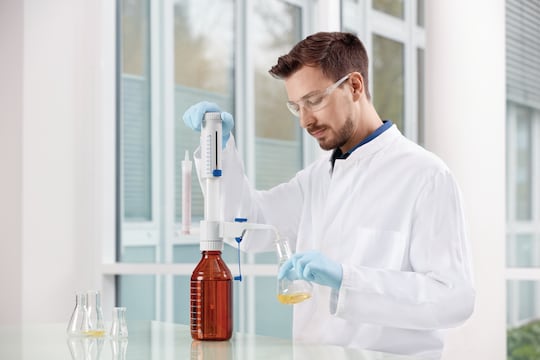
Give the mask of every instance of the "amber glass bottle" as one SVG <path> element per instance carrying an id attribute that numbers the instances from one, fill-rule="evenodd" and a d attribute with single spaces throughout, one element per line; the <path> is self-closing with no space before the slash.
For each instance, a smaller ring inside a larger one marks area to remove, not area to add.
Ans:
<path id="1" fill-rule="evenodd" d="M 210 251 L 202 251 L 202 258 L 192 273 L 191 282 L 191 334 L 193 339 L 198 340 L 227 340 L 231 338 L 233 325 L 232 302 L 232 276 L 230 271 L 221 257 L 221 251 L 214 250 Z"/>

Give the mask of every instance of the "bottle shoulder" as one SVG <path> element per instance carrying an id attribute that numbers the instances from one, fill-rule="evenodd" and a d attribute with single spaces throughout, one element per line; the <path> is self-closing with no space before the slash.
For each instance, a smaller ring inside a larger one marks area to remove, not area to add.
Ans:
<path id="1" fill-rule="evenodd" d="M 232 280 L 232 275 L 228 267 L 222 258 L 220 253 L 216 255 L 216 252 L 203 253 L 203 254 L 201 259 L 195 268 L 192 274 L 191 280 L 221 280 L 225 281 Z"/>

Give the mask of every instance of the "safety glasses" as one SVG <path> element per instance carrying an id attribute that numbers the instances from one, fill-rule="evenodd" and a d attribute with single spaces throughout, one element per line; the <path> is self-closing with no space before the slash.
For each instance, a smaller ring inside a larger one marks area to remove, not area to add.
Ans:
<path id="1" fill-rule="evenodd" d="M 329 102 L 329 97 L 336 88 L 337 88 L 350 77 L 350 74 L 347 74 L 326 89 L 316 93 L 308 95 L 302 98 L 298 102 L 288 101 L 286 102 L 287 107 L 293 115 L 299 117 L 301 107 L 309 111 L 314 112 L 320 110 L 326 106 Z"/>

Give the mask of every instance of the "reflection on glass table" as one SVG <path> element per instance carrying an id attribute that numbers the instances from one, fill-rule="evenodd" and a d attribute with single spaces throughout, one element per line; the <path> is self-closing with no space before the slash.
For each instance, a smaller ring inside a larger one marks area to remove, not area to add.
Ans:
<path id="1" fill-rule="evenodd" d="M 157 322 L 140 322 L 138 323 L 129 323 L 129 338 L 115 339 L 108 337 L 92 337 L 70 338 L 65 335 L 66 324 L 51 324 L 27 325 L 20 327 L 10 327 L 0 326 L 0 359 L 32 359 L 46 360 L 50 359 L 97 360 L 143 360 L 181 359 L 244 360 L 262 359 L 275 360 L 316 360 L 320 359 L 345 360 L 407 360 L 416 358 L 362 350 L 347 349 L 342 347 L 312 344 L 300 344 L 289 340 L 241 333 L 235 333 L 230 341 L 192 341 L 189 327 L 185 325 Z"/>

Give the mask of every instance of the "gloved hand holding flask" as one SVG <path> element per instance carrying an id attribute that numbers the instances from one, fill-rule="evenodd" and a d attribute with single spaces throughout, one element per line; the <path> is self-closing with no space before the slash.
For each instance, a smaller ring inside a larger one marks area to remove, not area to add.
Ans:
<path id="1" fill-rule="evenodd" d="M 341 265 L 325 256 L 318 251 L 310 250 L 312 251 L 300 252 L 295 254 L 281 266 L 278 275 L 278 279 L 287 278 L 291 280 L 299 279 L 317 283 L 321 285 L 328 286 L 335 289 L 339 289 L 341 285 L 343 273 Z"/>

